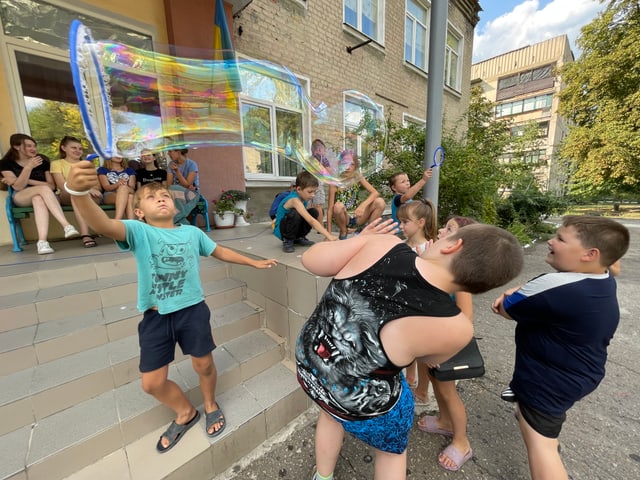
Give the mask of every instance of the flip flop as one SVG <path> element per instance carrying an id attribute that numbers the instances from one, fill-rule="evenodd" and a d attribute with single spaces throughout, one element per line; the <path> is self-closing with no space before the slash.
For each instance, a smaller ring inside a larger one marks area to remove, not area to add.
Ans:
<path id="1" fill-rule="evenodd" d="M 206 432 L 209 437 L 216 437 L 222 433 L 226 426 L 226 421 L 223 413 L 221 409 L 218 404 L 218 409 L 212 412 L 205 412 L 206 418 Z M 218 423 L 222 423 L 222 426 L 216 431 L 209 433 L 211 427 Z"/>
<path id="2" fill-rule="evenodd" d="M 453 437 L 453 433 L 452 431 L 440 428 L 437 424 L 437 417 L 431 415 L 427 415 L 418 421 L 417 425 L 419 429 L 425 432 L 433 434 L 438 434 L 443 435 L 447 437 Z M 423 424 L 420 423 L 424 420 Z"/>
<path id="3" fill-rule="evenodd" d="M 164 453 L 173 448 L 190 428 L 197 423 L 200 418 L 200 412 L 196 409 L 196 413 L 192 419 L 186 424 L 177 424 L 174 420 L 167 429 L 161 436 L 157 443 L 156 448 L 159 453 Z M 163 437 L 168 439 L 170 443 L 165 447 L 163 447 L 162 442 Z"/>
<path id="4" fill-rule="evenodd" d="M 471 447 L 466 454 L 463 455 L 457 448 L 450 444 L 441 452 L 438 458 L 438 462 L 441 467 L 449 471 L 458 471 L 468 460 L 472 458 L 473 453 Z M 440 458 L 443 454 L 455 463 L 456 467 L 451 467 L 444 465 Z"/>
<path id="5" fill-rule="evenodd" d="M 96 247 L 97 245 L 92 235 L 82 235 L 81 237 L 82 239 L 84 248 L 89 248 Z"/>

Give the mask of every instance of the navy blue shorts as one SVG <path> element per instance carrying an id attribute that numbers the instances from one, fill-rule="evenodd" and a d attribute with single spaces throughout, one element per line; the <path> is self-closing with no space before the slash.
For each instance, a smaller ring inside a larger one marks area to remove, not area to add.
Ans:
<path id="1" fill-rule="evenodd" d="M 139 345 L 141 350 L 139 367 L 141 372 L 151 372 L 167 365 L 175 359 L 175 345 L 179 344 L 183 353 L 195 357 L 203 357 L 216 348 L 211 332 L 210 319 L 210 311 L 207 304 L 203 301 L 195 305 L 167 314 L 161 314 L 156 310 L 150 309 L 144 312 L 142 321 L 138 324 Z"/>
<path id="2" fill-rule="evenodd" d="M 412 426 L 414 418 L 414 400 L 413 395 L 403 375 L 402 376 L 402 391 L 397 403 L 388 413 L 367 420 L 355 421 L 348 421 L 333 417 L 342 425 L 345 430 L 367 444 L 379 450 L 390 453 L 401 454 L 406 450 L 409 437 L 409 432 Z"/>

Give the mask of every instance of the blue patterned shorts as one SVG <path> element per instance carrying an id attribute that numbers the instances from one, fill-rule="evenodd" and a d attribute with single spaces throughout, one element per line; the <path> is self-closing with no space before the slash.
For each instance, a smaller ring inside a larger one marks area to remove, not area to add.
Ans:
<path id="1" fill-rule="evenodd" d="M 341 424 L 345 430 L 372 447 L 385 452 L 400 454 L 406 450 L 410 431 L 414 418 L 414 400 L 413 395 L 403 375 L 402 376 L 402 392 L 398 401 L 391 411 L 383 415 L 366 420 L 358 421 L 347 421 L 333 417 Z"/>

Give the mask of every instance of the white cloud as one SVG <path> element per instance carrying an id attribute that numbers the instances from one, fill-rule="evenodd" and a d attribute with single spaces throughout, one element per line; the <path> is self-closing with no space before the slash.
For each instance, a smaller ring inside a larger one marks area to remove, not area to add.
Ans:
<path id="1" fill-rule="evenodd" d="M 540 10 L 538 0 L 525 0 L 513 8 L 511 12 L 506 13 L 486 23 L 482 30 L 476 30 L 474 38 L 473 63 L 480 61 L 526 46 L 534 44 L 562 34 L 567 34 L 575 57 L 580 56 L 575 45 L 575 40 L 579 36 L 581 27 L 591 22 L 605 6 L 597 0 L 553 0 Z"/>

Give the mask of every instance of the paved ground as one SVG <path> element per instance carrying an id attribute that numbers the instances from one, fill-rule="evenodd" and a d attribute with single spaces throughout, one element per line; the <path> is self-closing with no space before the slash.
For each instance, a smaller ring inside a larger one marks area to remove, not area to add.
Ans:
<path id="1" fill-rule="evenodd" d="M 627 221 L 632 237 L 632 246 L 623 263 L 618 292 L 621 310 L 621 324 L 610 347 L 607 375 L 598 390 L 571 409 L 560 439 L 563 458 L 572 478 L 576 480 L 623 480 L 640 479 L 640 335 L 637 320 L 640 315 L 640 221 Z M 513 413 L 512 405 L 500 400 L 499 392 L 509 382 L 513 364 L 513 323 L 491 313 L 490 304 L 500 291 L 492 291 L 474 299 L 476 331 L 485 360 L 487 373 L 483 378 L 460 382 L 458 387 L 469 415 L 469 433 L 474 453 L 473 459 L 458 473 L 446 472 L 437 465 L 437 456 L 446 444 L 445 437 L 428 435 L 414 428 L 411 434 L 408 455 L 408 479 L 444 479 L 475 480 L 494 479 L 509 480 L 529 478 L 525 451 Z M 311 478 L 314 460 L 313 441 L 315 412 L 311 411 L 295 422 L 270 445 L 262 448 L 246 458 L 242 465 L 237 465 L 214 480 L 275 479 L 307 480 Z M 352 437 L 347 436 L 335 474 L 337 480 L 357 480 L 373 478 L 372 450 Z M 546 245 L 540 244 L 526 250 L 526 265 L 522 275 L 513 285 L 549 270 L 544 261 Z"/>

